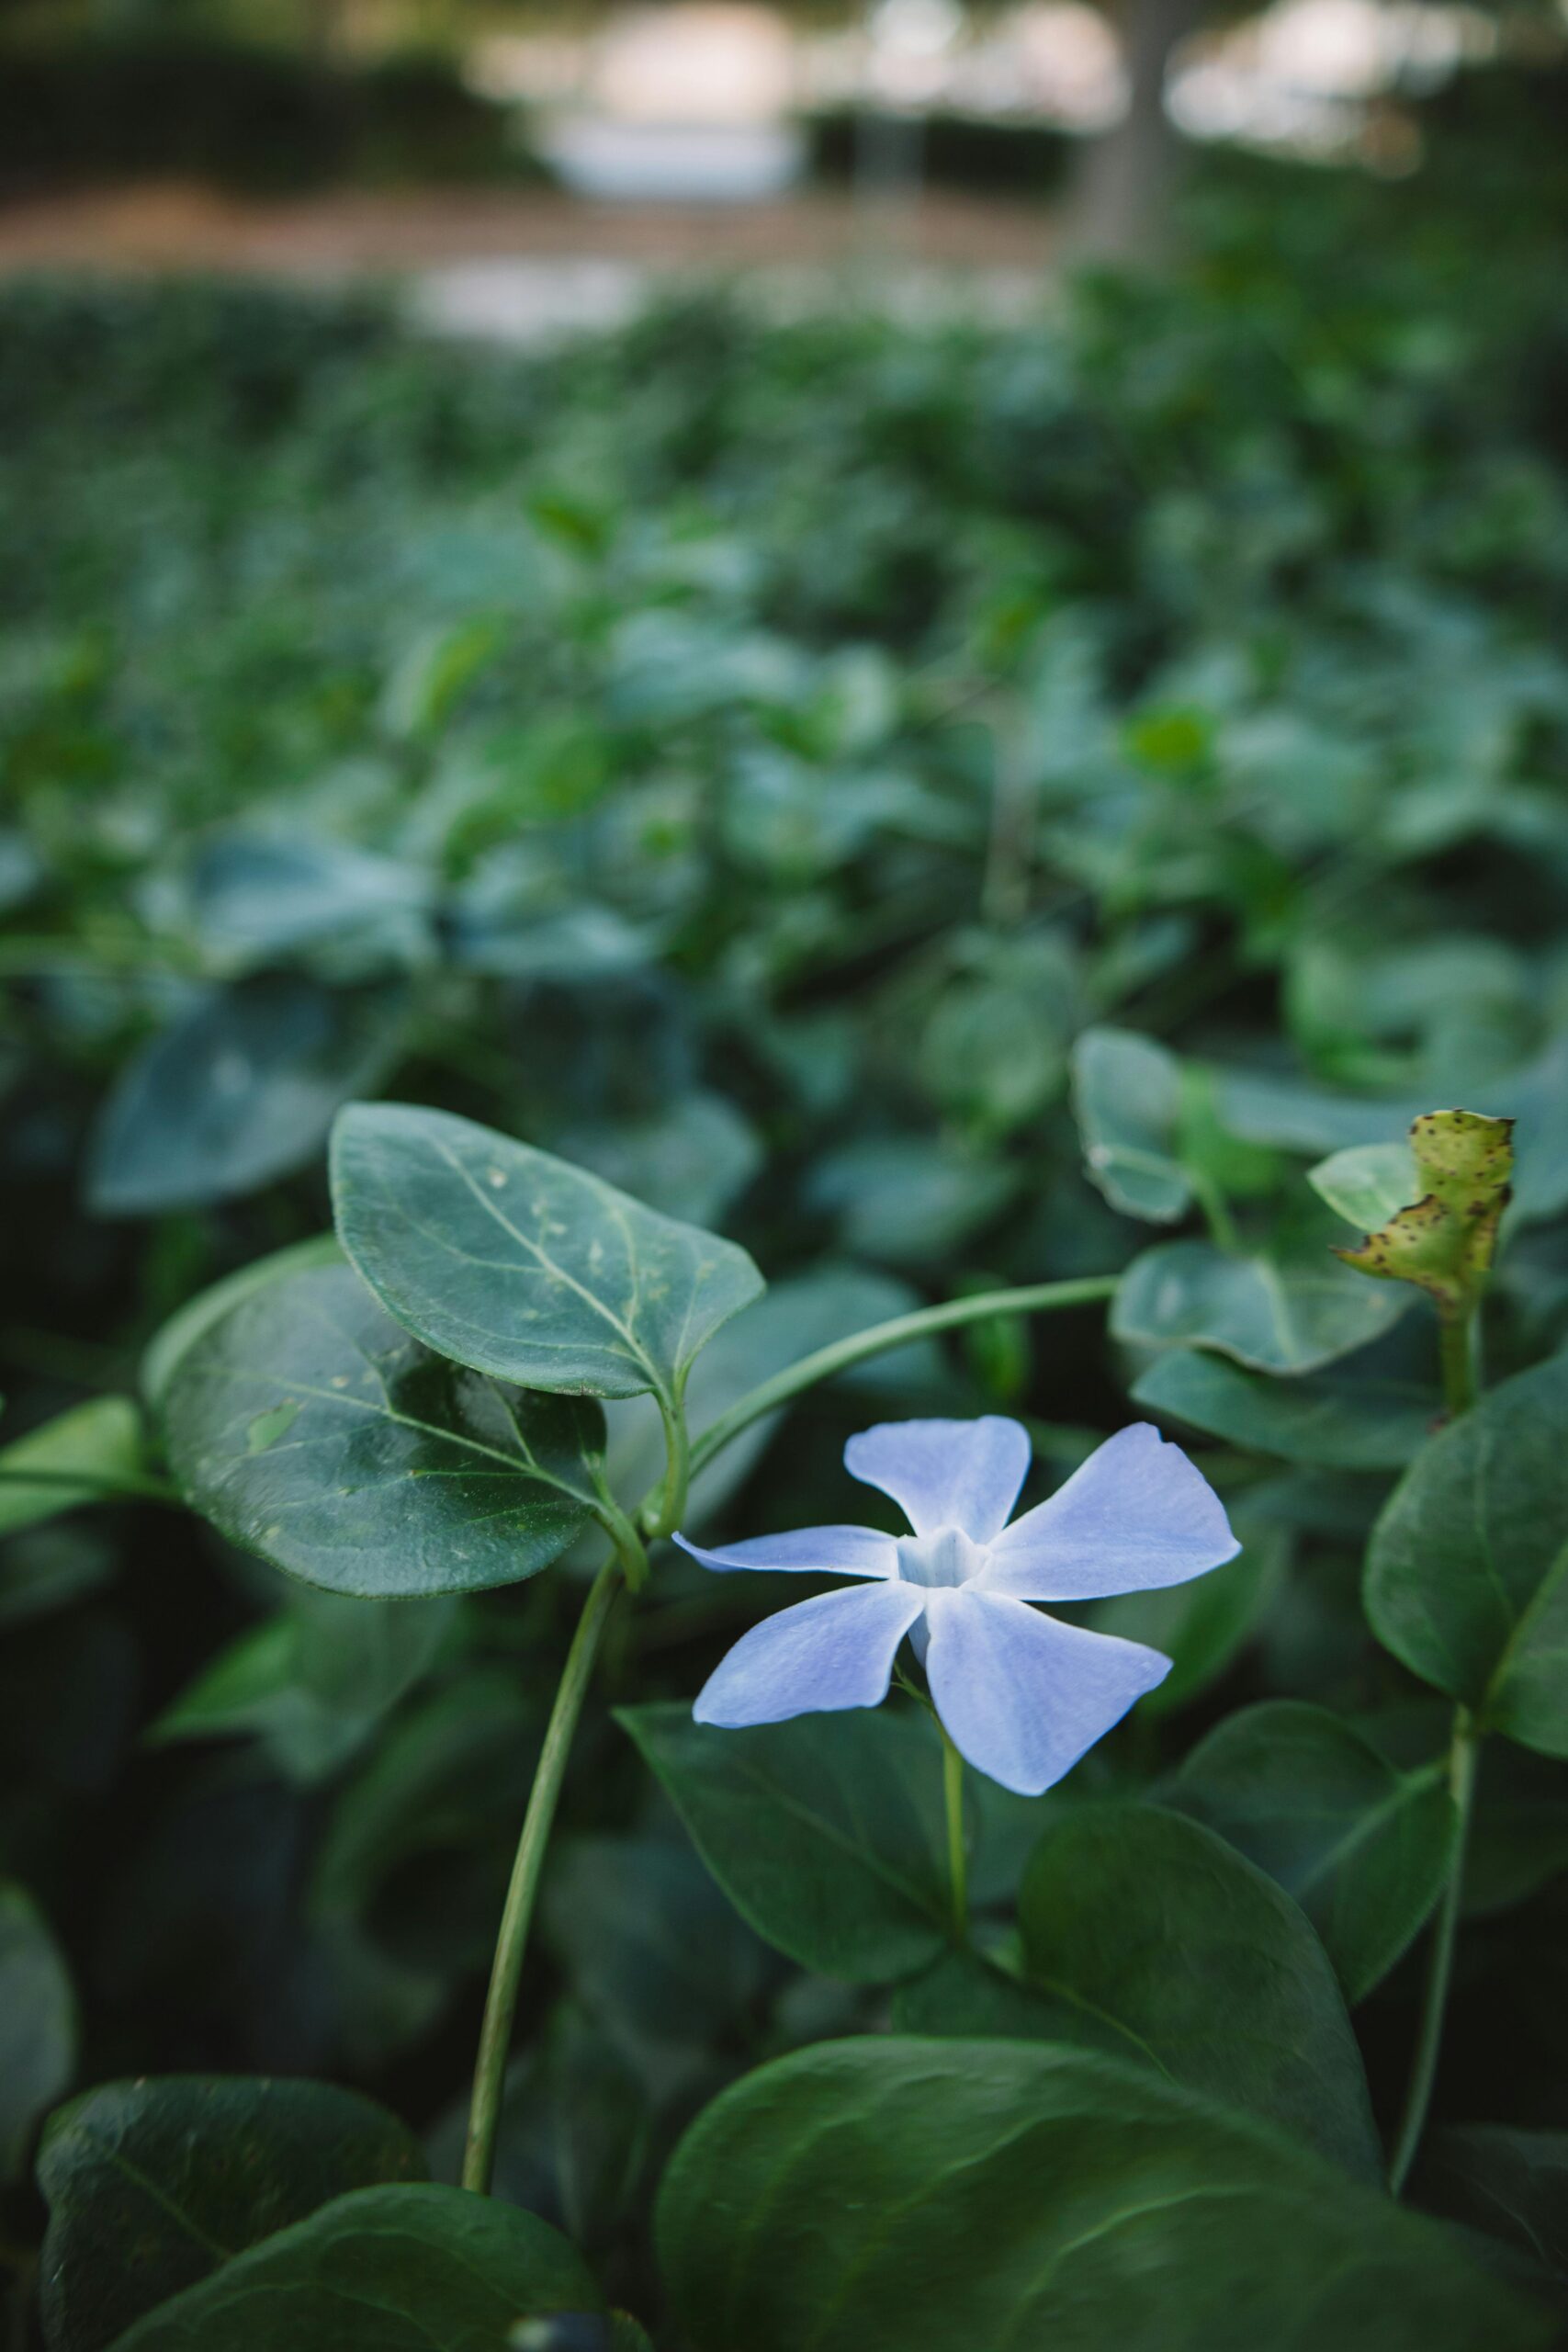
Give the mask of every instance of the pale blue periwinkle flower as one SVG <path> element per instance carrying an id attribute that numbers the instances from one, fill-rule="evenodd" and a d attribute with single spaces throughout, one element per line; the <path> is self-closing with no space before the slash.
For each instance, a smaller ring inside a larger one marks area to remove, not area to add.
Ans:
<path id="1" fill-rule="evenodd" d="M 1055 1783 L 1169 1671 L 1170 1660 L 1146 1645 L 1066 1623 L 1029 1604 L 1077 1601 L 1183 1583 L 1229 1560 L 1240 1550 L 1218 1498 L 1186 1455 L 1146 1423 L 1128 1427 L 1101 1445 L 1049 1499 L 1008 1523 L 1031 1461 L 1027 1431 L 1012 1419 L 993 1416 L 968 1420 L 924 1419 L 881 1424 L 848 1441 L 845 1467 L 897 1501 L 914 1532 L 899 1538 L 857 1525 L 819 1526 L 710 1550 L 675 1538 L 706 1567 L 837 1574 L 866 1581 L 792 1605 L 752 1629 L 728 1653 L 697 1698 L 695 1720 L 732 1729 L 781 1721 L 804 1713 L 877 1705 L 887 1693 L 897 1651 L 907 1634 L 924 1665 L 931 1701 L 956 1749 L 979 1771 L 1019 1793 L 1036 1795 Z"/>

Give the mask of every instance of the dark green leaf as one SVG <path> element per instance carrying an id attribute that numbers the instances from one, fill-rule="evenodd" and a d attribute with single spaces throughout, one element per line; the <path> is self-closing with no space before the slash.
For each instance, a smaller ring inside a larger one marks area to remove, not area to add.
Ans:
<path id="1" fill-rule="evenodd" d="M 1397 1320 L 1408 1300 L 1400 1289 L 1368 1283 L 1315 1241 L 1306 1237 L 1272 1250 L 1234 1254 L 1202 1239 L 1183 1239 L 1160 1244 L 1135 1258 L 1122 1278 L 1112 1306 L 1111 1332 L 1124 1343 L 1213 1348 L 1251 1368 L 1278 1374 L 1305 1374 L 1371 1341 Z"/>
<path id="2" fill-rule="evenodd" d="M 1210 1831 L 1168 1811 L 1145 1804 L 1085 1806 L 1045 1832 L 1026 1871 L 1019 1899 L 1026 1977 L 1032 1987 L 1113 2024 L 1125 2037 L 1123 2051 L 1186 2087 L 1254 2112 L 1370 2179 L 1382 2168 L 1361 2062 L 1330 1962 L 1304 1917 L 1275 1883 Z"/>
<path id="3" fill-rule="evenodd" d="M 40 2266 L 42 2312 L 51 2352 L 99 2352 L 145 2313 L 345 2191 L 377 2182 L 419 2180 L 424 2168 L 416 2140 L 395 2118 L 359 2095 L 318 2083 L 238 2077 L 172 2077 L 107 2084 L 73 2100 L 50 2119 L 39 2158 L 39 2180 L 51 2211 Z"/>
<path id="4" fill-rule="evenodd" d="M 1113 1028 L 1092 1028 L 1080 1035 L 1073 1052 L 1073 1100 L 1089 1177 L 1116 1209 L 1159 1224 L 1178 1222 L 1191 1204 L 1191 1185 L 1177 1154 L 1182 1095 L 1182 1069 L 1176 1057 L 1151 1039 Z"/>
<path id="5" fill-rule="evenodd" d="M 1020 2352 L 1545 2352 L 1552 2320 L 1469 2264 L 1437 2229 L 1258 2126 L 1103 2055 L 1018 2042 L 959 2043 L 879 2038 L 819 2044 L 758 2071 L 716 2100 L 686 2135 L 667 2175 L 659 2211 L 659 2240 L 679 2327 L 694 2352 L 954 2352 L 954 2346 L 1015 2347 Z"/>
<path id="6" fill-rule="evenodd" d="M 365 2188 L 339 2199 L 276 2235 L 149 2315 L 120 2339 L 115 2352 L 500 2352 L 527 2315 L 602 2309 L 596 2286 L 573 2246 L 537 2217 L 459 2188 L 424 2186 Z"/>
<path id="7" fill-rule="evenodd" d="M 343 1253 L 334 1233 L 314 1236 L 254 1261 L 191 1298 L 158 1329 L 144 1351 L 140 1368 L 140 1387 L 150 1408 L 159 1411 L 173 1372 L 186 1351 L 231 1309 L 267 1283 L 288 1274 L 343 1262 Z"/>
<path id="8" fill-rule="evenodd" d="M 40 1914 L 21 1887 L 0 1880 L 0 2185 L 10 2180 L 23 2164 L 37 2120 L 68 2086 L 75 2061 L 76 2037 L 75 2006 L 66 1963 Z"/>
<path id="9" fill-rule="evenodd" d="M 705 1863 L 744 1918 L 767 1940 L 806 1967 L 853 1982 L 879 1982 L 910 1973 L 934 1959 L 946 1941 L 940 1750 L 926 1726 L 882 1711 L 853 1711 L 736 1732 L 696 1724 L 684 1703 L 622 1709 L 617 1714 L 674 1803 Z"/>
<path id="10" fill-rule="evenodd" d="M 1568 2132 L 1472 2124 L 1435 2132 L 1425 2147 L 1417 2185 L 1421 2203 L 1428 2209 L 1500 2238 L 1546 2266 L 1561 2280 L 1568 2281 Z"/>
<path id="11" fill-rule="evenodd" d="M 1438 1407 L 1435 1396 L 1410 1384 L 1348 1380 L 1309 1374 L 1287 1381 L 1246 1371 L 1225 1358 L 1194 1350 L 1173 1350 L 1155 1360 L 1131 1390 L 1134 1401 L 1239 1447 L 1305 1464 L 1353 1470 L 1399 1469 L 1411 1460 L 1429 1432 Z"/>
<path id="12" fill-rule="evenodd" d="M 397 1055 L 405 1004 L 402 988 L 330 989 L 301 974 L 266 974 L 210 994 L 151 1042 L 122 1074 L 101 1115 L 93 1144 L 88 1186 L 89 1206 L 104 1216 L 150 1216 L 250 1193 L 299 1167 L 318 1153 L 339 1105 L 378 1084 Z"/>
<path id="13" fill-rule="evenodd" d="M 604 1443 L 601 1410 L 586 1399 L 520 1395 L 430 1353 L 378 1306 L 350 1268 L 337 1267 L 291 1275 L 253 1293 L 180 1357 L 164 1404 L 171 1464 L 187 1498 L 230 1539 L 307 1581 L 363 1598 L 385 1599 L 479 1589 L 525 1578 L 557 1558 L 586 1523 L 595 1498 L 594 1471 Z"/>
<path id="14" fill-rule="evenodd" d="M 1323 1708 L 1280 1700 L 1247 1709 L 1220 1724 L 1190 1756 L 1164 1790 L 1165 1802 L 1208 1824 L 1280 1884 L 1305 1910 L 1333 1959 L 1349 2002 L 1362 1999 L 1402 1956 L 1438 1902 L 1451 1858 L 1457 1816 L 1439 1766 L 1401 1772 L 1356 1731 Z"/>
<path id="15" fill-rule="evenodd" d="M 623 1397 L 649 1390 L 668 1400 L 678 1396 L 691 1363 L 709 1337 L 763 1287 L 750 1259 L 733 1244 L 656 1214 L 592 1175 L 464 1119 L 404 1106 L 359 1104 L 344 1113 L 334 1132 L 333 1157 L 333 1198 L 340 1237 L 357 1268 L 394 1316 L 441 1354 L 526 1387 Z"/>
<path id="16" fill-rule="evenodd" d="M 1549 1755 L 1568 1757 L 1568 1357 L 1561 1355 L 1507 1381 L 1433 1439 L 1403 1478 L 1373 1529 L 1365 1588 L 1367 1612 L 1378 1638 L 1420 1678 L 1483 1713 L 1487 1724 Z"/>

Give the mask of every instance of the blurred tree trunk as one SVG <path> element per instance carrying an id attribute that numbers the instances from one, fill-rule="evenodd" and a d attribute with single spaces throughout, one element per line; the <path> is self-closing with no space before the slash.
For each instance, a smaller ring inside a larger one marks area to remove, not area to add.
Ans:
<path id="1" fill-rule="evenodd" d="M 1156 258 L 1171 249 L 1174 236 L 1170 208 L 1181 165 L 1181 142 L 1165 109 L 1166 74 L 1174 48 L 1204 19 L 1204 0 L 1122 0 L 1116 13 L 1130 87 L 1129 111 L 1120 124 L 1089 143 L 1066 198 L 1063 242 L 1073 257 L 1134 262 Z"/>

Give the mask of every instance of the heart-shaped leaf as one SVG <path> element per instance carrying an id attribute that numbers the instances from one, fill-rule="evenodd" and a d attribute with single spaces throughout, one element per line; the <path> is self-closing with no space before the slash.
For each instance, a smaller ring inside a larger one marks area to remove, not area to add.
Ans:
<path id="1" fill-rule="evenodd" d="M 1551 1756 L 1568 1756 L 1568 1357 L 1558 1356 L 1515 1376 L 1437 1435 L 1407 1471 L 1377 1521 L 1370 1548 L 1364 1594 L 1368 1615 L 1378 1639 L 1419 1677 L 1479 1712 L 1484 1724 Z"/>
<path id="2" fill-rule="evenodd" d="M 176 2076 L 107 2084 L 73 2101 L 51 2119 L 39 2156 L 38 2177 L 51 2211 L 40 2263 L 42 2314 L 51 2352 L 99 2352 L 144 2314 L 349 2189 L 423 2177 L 419 2143 L 397 2119 L 357 2094 L 306 2080 Z"/>
<path id="3" fill-rule="evenodd" d="M 687 2132 L 665 2177 L 657 2236 L 682 2342 L 706 2352 L 951 2352 L 963 2346 L 1060 2352 L 1546 2352 L 1555 2320 L 1472 2264 L 1438 2229 L 1246 2118 L 1219 2110 L 1155 2075 L 1099 2054 L 1022 2042 L 961 2042 L 877 2037 L 822 2042 L 761 2068 L 720 2096 Z"/>
<path id="4" fill-rule="evenodd" d="M 33 2130 L 40 2115 L 68 2086 L 75 2060 L 76 2019 L 71 1980 L 58 1946 L 29 1896 L 17 1884 L 0 1880 L 0 2186 L 11 2179 L 24 2162 Z"/>
<path id="5" fill-rule="evenodd" d="M 1165 1801 L 1218 1831 L 1293 1897 L 1316 1927 L 1352 2004 L 1365 1996 L 1402 1956 L 1438 1902 L 1451 1858 L 1458 1817 L 1439 1765 L 1402 1773 L 1353 1728 L 1322 1708 L 1289 1700 L 1262 1703 L 1232 1715 L 1195 1748 L 1163 1791 Z"/>
<path id="6" fill-rule="evenodd" d="M 522 2323 L 567 2312 L 598 2314 L 603 2308 L 596 2286 L 574 2246 L 536 2216 L 458 2188 L 421 2185 L 364 2188 L 343 2197 L 265 2241 L 150 2314 L 118 2341 L 116 2352 L 469 2352 L 528 2342 Z"/>
<path id="7" fill-rule="evenodd" d="M 857 1982 L 885 1982 L 926 1965 L 947 1941 L 940 1750 L 926 1726 L 885 1712 L 854 1711 L 733 1732 L 698 1724 L 680 1703 L 620 1710 L 617 1715 L 673 1802 L 705 1863 L 736 1907 L 759 1934 L 806 1968 Z"/>
<path id="8" fill-rule="evenodd" d="M 300 973 L 267 973 L 207 995 L 149 1044 L 122 1073 L 100 1116 L 92 1147 L 88 1203 L 100 1216 L 152 1216 L 250 1193 L 310 1159 L 324 1142 L 333 1115 L 346 1100 L 375 1086 L 397 1057 L 407 999 L 400 983 L 356 989 L 332 989 Z"/>
<path id="9" fill-rule="evenodd" d="M 1276 1884 L 1208 1829 L 1154 1805 L 1088 1805 L 1045 1831 L 1019 1892 L 1025 1976 L 1032 1986 L 1116 2027 L 1125 2037 L 1124 2051 L 1187 2087 L 1269 2119 L 1303 2142 L 1368 2178 L 1379 2177 L 1381 2161 L 1360 2058 L 1330 1962 L 1303 1915 Z"/>
<path id="10" fill-rule="evenodd" d="M 1112 1306 L 1111 1332 L 1123 1342 L 1157 1346 L 1182 1345 L 1216 1350 L 1250 1368 L 1277 1374 L 1305 1374 L 1365 1344 L 1390 1328 L 1403 1311 L 1406 1297 L 1400 1289 L 1368 1284 L 1331 1254 L 1321 1237 L 1302 1237 L 1269 1251 L 1232 1252 L 1202 1239 L 1183 1239 L 1159 1244 L 1135 1258 L 1122 1278 Z"/>
<path id="11" fill-rule="evenodd" d="M 393 1104 L 355 1104 L 339 1118 L 333 1145 L 333 1188 L 338 1230 L 348 1255 L 393 1316 L 442 1355 L 525 1387 L 622 1397 L 650 1391 L 670 1404 L 679 1397 L 690 1363 L 714 1331 L 762 1290 L 761 1278 L 745 1252 L 728 1241 L 656 1213 L 581 1170 L 457 1116 Z"/>
<path id="12" fill-rule="evenodd" d="M 427 1351 L 379 1307 L 349 1267 L 330 1267 L 291 1275 L 260 1288 L 215 1324 L 179 1358 L 164 1402 L 171 1464 L 186 1497 L 226 1537 L 309 1582 L 365 1598 L 390 1598 L 480 1589 L 518 1580 L 540 1570 L 569 1546 L 596 1508 L 604 1432 L 602 1410 L 590 1400 L 520 1394 Z"/>
<path id="13" fill-rule="evenodd" d="M 1131 1391 L 1133 1401 L 1242 1448 L 1312 1466 L 1352 1470 L 1398 1469 L 1409 1463 L 1428 1434 L 1438 1406 L 1434 1394 L 1411 1384 L 1309 1374 L 1285 1381 L 1247 1371 L 1224 1357 L 1194 1349 L 1173 1350 L 1154 1361 Z"/>

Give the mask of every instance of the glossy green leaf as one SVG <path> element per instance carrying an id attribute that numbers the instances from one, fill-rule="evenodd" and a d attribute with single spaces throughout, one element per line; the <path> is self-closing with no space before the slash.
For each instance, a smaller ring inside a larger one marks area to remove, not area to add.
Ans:
<path id="1" fill-rule="evenodd" d="M 1045 1831 L 1025 1874 L 1018 1900 L 1025 1977 L 1032 1987 L 1111 2022 L 1125 2038 L 1123 2055 L 1143 2061 L 1182 2086 L 1271 2120 L 1292 2136 L 1369 2179 L 1379 2176 L 1381 2160 L 1361 2062 L 1330 1961 L 1303 1915 L 1272 1881 L 1210 1830 L 1160 1807 L 1134 1804 L 1087 1805 Z"/>
<path id="2" fill-rule="evenodd" d="M 1195 1748 L 1162 1791 L 1163 1800 L 1216 1830 L 1291 1894 L 1315 1926 L 1352 2004 L 1363 1998 L 1401 1958 L 1436 1905 L 1450 1867 L 1457 1817 L 1440 1764 L 1402 1772 L 1348 1724 L 1321 1707 L 1282 1699 L 1245 1709 L 1220 1724 Z"/>
<path id="3" fill-rule="evenodd" d="M 418 2180 L 424 2169 L 417 2141 L 396 2118 L 357 2094 L 316 2082 L 222 2076 L 174 2076 L 107 2084 L 72 2101 L 50 2119 L 37 2168 L 51 2216 L 40 2259 L 40 2302 L 51 2352 L 100 2352 L 141 2317 L 343 2193 L 376 2183 Z"/>
<path id="4" fill-rule="evenodd" d="M 512 2332 L 531 2314 L 602 2310 L 598 2290 L 575 2247 L 536 2216 L 461 2189 L 424 2185 L 365 2188 L 341 2198 L 269 2239 L 152 2312 L 120 2338 L 115 2352 L 503 2352 Z"/>
<path id="5" fill-rule="evenodd" d="M 1408 1140 L 1350 1147 L 1331 1155 L 1307 1171 L 1307 1180 L 1321 1198 L 1340 1216 L 1364 1233 L 1373 1231 L 1418 1197 L 1423 1188 Z"/>
<path id="6" fill-rule="evenodd" d="M 1411 1384 L 1307 1374 L 1286 1381 L 1244 1369 L 1225 1357 L 1191 1349 L 1171 1351 L 1156 1359 L 1130 1391 L 1134 1402 L 1238 1447 L 1308 1465 L 1359 1471 L 1403 1468 L 1429 1436 L 1439 1406 L 1435 1393 Z"/>
<path id="7" fill-rule="evenodd" d="M 0 1535 L 50 1520 L 71 1509 L 135 1492 L 149 1480 L 141 1418 L 129 1399 L 107 1395 L 67 1410 L 0 1449 Z"/>
<path id="8" fill-rule="evenodd" d="M 1158 1223 L 1176 1223 L 1191 1204 L 1191 1186 L 1179 1158 L 1179 1131 L 1181 1114 L 1182 1072 L 1177 1057 L 1151 1039 L 1113 1028 L 1092 1028 L 1080 1035 L 1073 1052 L 1073 1098 L 1088 1172 L 1111 1204 L 1123 1213 Z"/>
<path id="9" fill-rule="evenodd" d="M 604 1446 L 603 1414 L 590 1400 L 518 1394 L 428 1352 L 380 1308 L 349 1267 L 293 1274 L 253 1293 L 193 1344 L 178 1362 L 164 1403 L 171 1463 L 187 1499 L 230 1539 L 309 1582 L 363 1598 L 382 1600 L 470 1589 L 515 1581 L 548 1566 L 586 1525 L 596 1497 L 595 1470 Z"/>
<path id="10" fill-rule="evenodd" d="M 1568 2281 L 1568 2132 L 1481 2124 L 1450 2128 L 1433 2133 L 1425 2146 L 1416 2187 L 1422 2206 L 1499 2238 L 1546 2267 L 1561 2281 Z"/>
<path id="11" fill-rule="evenodd" d="M 335 1234 L 330 1232 L 307 1238 L 254 1261 L 193 1296 L 160 1327 L 143 1352 L 139 1374 L 141 1391 L 154 1412 L 161 1408 L 171 1376 L 184 1354 L 217 1321 L 257 1290 L 287 1274 L 344 1262 Z"/>
<path id="12" fill-rule="evenodd" d="M 311 1159 L 324 1144 L 333 1114 L 350 1097 L 375 1089 L 399 1051 L 406 1000 L 402 988 L 331 989 L 299 973 L 267 973 L 209 994 L 152 1040 L 123 1072 L 103 1110 L 94 1136 L 88 1183 L 89 1206 L 100 1216 L 150 1216 L 254 1192 Z"/>
<path id="13" fill-rule="evenodd" d="M 1157 1245 L 1136 1257 L 1122 1279 L 1112 1307 L 1112 1335 L 1126 1343 L 1157 1346 L 1181 1345 L 1216 1350 L 1249 1368 L 1280 1375 L 1308 1373 L 1365 1344 L 1393 1326 L 1407 1303 L 1402 1291 L 1367 1283 L 1334 1257 L 1321 1241 L 1301 1240 L 1275 1250 L 1233 1253 L 1202 1239 L 1181 1239 Z"/>
<path id="14" fill-rule="evenodd" d="M 333 1186 L 338 1231 L 355 1265 L 397 1318 L 442 1355 L 525 1387 L 622 1397 L 648 1391 L 672 1400 L 705 1340 L 763 1288 L 751 1260 L 734 1244 L 659 1215 L 579 1169 L 458 1117 L 406 1106 L 358 1104 L 343 1114 L 333 1138 Z"/>
<path id="15" fill-rule="evenodd" d="M 1364 1603 L 1375 1634 L 1415 1674 L 1478 1711 L 1486 1724 L 1550 1756 L 1568 1756 L 1568 1357 L 1559 1356 L 1506 1381 L 1473 1409 L 1438 1432 L 1408 1470 L 1376 1523 L 1368 1557 Z"/>
<path id="16" fill-rule="evenodd" d="M 683 1702 L 622 1709 L 616 1713 L 674 1804 L 706 1865 L 741 1915 L 761 1936 L 802 1965 L 825 1975 L 877 1983 L 909 1973 L 933 1960 L 947 1940 L 940 1750 L 926 1727 L 885 1711 L 850 1711 L 740 1731 L 697 1724 Z"/>
<path id="17" fill-rule="evenodd" d="M 75 2006 L 67 1965 L 46 1923 L 23 1888 L 0 1879 L 0 2186 L 12 2179 L 25 2161 L 34 2128 L 42 2113 L 67 2088 L 74 2064 L 77 2035 Z"/>
<path id="18" fill-rule="evenodd" d="M 1219 2110 L 1150 2073 L 1096 2053 L 1019 2042 L 960 2043 L 880 2037 L 818 2044 L 763 2068 L 720 2096 L 686 2134 L 666 2177 L 658 2215 L 659 2244 L 682 2341 L 707 2352 L 951 2352 L 963 2346 L 1065 2352 L 1545 2352 L 1554 2322 L 1466 2260 L 1442 2232 L 1246 2118 Z"/>

